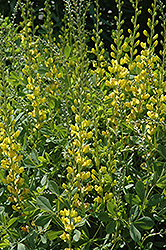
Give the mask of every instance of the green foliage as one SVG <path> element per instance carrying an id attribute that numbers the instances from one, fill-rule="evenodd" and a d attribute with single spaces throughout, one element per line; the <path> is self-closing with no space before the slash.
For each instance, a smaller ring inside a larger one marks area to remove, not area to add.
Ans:
<path id="1" fill-rule="evenodd" d="M 124 35 L 123 2 L 119 0 L 114 0 L 117 6 L 116 29 L 112 31 L 112 40 L 110 57 L 106 51 L 101 38 L 102 30 L 99 26 L 101 18 L 99 1 L 95 1 L 93 10 L 94 18 L 94 26 L 91 33 L 87 33 L 86 26 L 86 21 L 88 10 L 92 11 L 90 2 L 77 0 L 64 1 L 65 11 L 62 29 L 57 40 L 54 36 L 50 2 L 46 0 L 44 6 L 43 23 L 41 27 L 35 24 L 35 13 L 32 2 L 19 0 L 17 8 L 21 15 L 22 20 L 19 25 L 14 23 L 14 19 L 0 17 L 0 24 L 0 112 L 0 248 L 6 250 L 49 249 L 82 250 L 93 249 L 97 250 L 112 249 L 152 249 L 165 248 L 166 192 L 166 139 L 166 93 L 165 70 L 166 36 L 164 7 L 161 1 L 155 1 L 148 11 L 150 15 L 148 22 L 149 31 L 143 30 L 146 41 L 139 41 L 138 20 L 141 13 L 140 1 L 130 1 L 134 11 L 134 15 L 131 20 L 132 28 L 128 30 L 128 35 Z M 155 28 L 158 23 L 156 16 L 158 10 L 161 16 L 163 40 L 159 58 L 156 54 L 156 49 L 159 34 L 155 34 Z M 88 48 L 89 38 L 94 43 L 92 49 Z M 139 53 L 137 47 L 142 47 Z"/>

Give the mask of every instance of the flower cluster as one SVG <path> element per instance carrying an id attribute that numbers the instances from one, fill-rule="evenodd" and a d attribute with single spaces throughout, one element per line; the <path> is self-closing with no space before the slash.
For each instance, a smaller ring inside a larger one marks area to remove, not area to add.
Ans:
<path id="1" fill-rule="evenodd" d="M 14 130 L 10 131 L 6 131 L 5 126 L 5 125 L 2 121 L 0 124 L 0 148 L 2 157 L 1 164 L 1 168 L 4 169 L 4 172 L 6 176 L 5 178 L 2 178 L 2 182 L 6 185 L 10 195 L 8 198 L 9 201 L 13 203 L 12 208 L 15 210 L 23 210 L 23 206 L 26 196 L 29 192 L 29 189 L 24 187 L 24 178 L 21 177 L 21 175 L 24 171 L 24 167 L 20 167 L 21 159 L 22 161 L 22 156 L 19 152 L 21 146 L 17 141 L 17 139 L 20 133 L 19 131 L 14 132 Z M 14 121 L 13 119 L 12 125 L 14 126 Z"/>
<path id="2" fill-rule="evenodd" d="M 71 233 L 73 230 L 82 219 L 81 216 L 79 216 L 76 210 L 72 209 L 70 210 L 65 209 L 60 211 L 60 213 L 61 217 L 62 215 L 61 220 L 64 226 L 64 230 L 65 230 L 61 236 L 59 237 L 66 242 L 70 240 L 71 234 Z"/>

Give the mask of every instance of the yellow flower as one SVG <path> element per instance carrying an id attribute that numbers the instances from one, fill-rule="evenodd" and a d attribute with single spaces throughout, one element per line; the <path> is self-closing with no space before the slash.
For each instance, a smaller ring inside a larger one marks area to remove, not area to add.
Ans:
<path id="1" fill-rule="evenodd" d="M 158 118 L 158 114 L 157 113 L 152 111 L 148 111 L 147 114 L 151 119 L 157 119 Z"/>
<path id="2" fill-rule="evenodd" d="M 65 226 L 65 231 L 67 232 L 71 232 L 75 227 L 73 223 L 69 224 Z"/>
<path id="3" fill-rule="evenodd" d="M 66 241 L 70 239 L 70 235 L 65 232 L 61 235 L 60 234 L 60 238 L 66 242 Z"/>
<path id="4" fill-rule="evenodd" d="M 90 139 L 93 135 L 92 131 L 91 131 L 87 133 L 87 139 Z"/>
<path id="5" fill-rule="evenodd" d="M 153 110 L 153 104 L 152 103 L 150 104 L 146 104 L 146 108 L 149 110 Z"/>
<path id="6" fill-rule="evenodd" d="M 71 106 L 72 111 L 75 113 L 76 113 L 77 109 L 76 110 L 75 106 Z"/>
<path id="7" fill-rule="evenodd" d="M 157 103 L 157 100 L 152 96 L 151 98 L 150 96 L 150 101 L 154 103 Z"/>
<path id="8" fill-rule="evenodd" d="M 69 167 L 67 167 L 67 172 L 71 174 L 73 173 L 73 168 Z"/>
<path id="9" fill-rule="evenodd" d="M 100 168 L 100 172 L 107 173 L 107 168 L 103 166 Z"/>
<path id="10" fill-rule="evenodd" d="M 76 114 L 75 119 L 75 120 L 78 124 L 80 121 L 80 116 Z"/>
<path id="11" fill-rule="evenodd" d="M 101 203 L 102 203 L 102 198 L 98 196 L 95 198 L 94 197 L 94 202 Z"/>
<path id="12" fill-rule="evenodd" d="M 38 86 L 37 88 L 36 86 L 33 92 L 34 96 L 39 96 L 40 92 L 40 87 Z"/>
<path id="13" fill-rule="evenodd" d="M 82 149 L 83 153 L 88 153 L 90 150 L 90 146 L 89 145 L 86 145 L 82 146 Z"/>

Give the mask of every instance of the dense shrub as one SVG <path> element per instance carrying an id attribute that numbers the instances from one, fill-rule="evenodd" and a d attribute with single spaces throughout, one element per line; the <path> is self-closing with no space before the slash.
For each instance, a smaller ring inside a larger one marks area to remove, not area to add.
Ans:
<path id="1" fill-rule="evenodd" d="M 115 18 L 116 28 L 112 33 L 113 42 L 110 46 L 112 51 L 109 56 L 105 49 L 101 38 L 99 2 L 95 1 L 94 28 L 90 34 L 86 29 L 86 17 L 90 5 L 90 1 L 75 0 L 65 1 L 65 12 L 62 29 L 57 40 L 53 35 L 53 23 L 51 19 L 50 5 L 49 1 L 45 1 L 43 26 L 35 25 L 35 18 L 33 5 L 29 0 L 24 3 L 19 0 L 17 7 L 21 14 L 22 20 L 19 25 L 15 24 L 15 15 L 12 19 L 0 17 L 0 160 L 1 164 L 0 171 L 0 245 L 1 249 L 15 249 L 19 250 L 32 249 L 40 250 L 47 249 L 83 250 L 94 249 L 164 249 L 166 245 L 164 236 L 166 232 L 165 223 L 166 215 L 166 126 L 165 122 L 166 114 L 166 84 L 165 77 L 166 33 L 166 18 L 162 2 L 154 0 L 152 7 L 148 11 L 151 17 L 147 23 L 149 30 L 143 30 L 146 42 L 140 41 L 138 18 L 141 12 L 138 0 L 131 2 L 134 12 L 131 22 L 133 28 L 128 30 L 128 36 L 123 34 L 122 1 L 115 0 L 118 14 Z M 159 41 L 155 28 L 158 23 L 156 19 L 157 11 L 160 11 L 162 38 L 160 56 L 156 55 L 156 47 Z M 94 45 L 92 49 L 88 48 L 89 38 L 93 41 Z M 141 53 L 136 49 L 141 46 Z"/>

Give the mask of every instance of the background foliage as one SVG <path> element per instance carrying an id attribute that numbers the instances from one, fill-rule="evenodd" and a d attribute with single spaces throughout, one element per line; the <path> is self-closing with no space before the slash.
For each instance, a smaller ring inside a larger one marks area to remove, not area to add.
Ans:
<path id="1" fill-rule="evenodd" d="M 101 36 L 105 45 L 105 47 L 110 53 L 110 44 L 112 43 L 112 39 L 111 34 L 113 28 L 114 30 L 116 26 L 114 16 L 117 15 L 117 11 L 116 4 L 114 0 L 104 0 L 100 2 L 100 10 L 101 14 L 100 21 L 100 26 L 103 30 Z M 54 35 L 57 37 L 62 26 L 62 20 L 64 16 L 63 7 L 64 9 L 64 0 L 57 0 L 55 1 L 51 1 L 51 10 L 52 20 L 54 24 Z M 142 12 L 139 18 L 139 22 L 140 26 L 139 30 L 141 37 L 141 41 L 144 41 L 145 39 L 142 33 L 144 29 L 147 29 L 147 20 L 149 16 L 148 10 L 151 6 L 152 1 L 148 0 L 144 1 L 140 1 L 140 5 Z M 129 0 L 125 0 L 122 8 L 123 12 L 123 18 L 125 21 L 123 28 L 126 36 L 127 34 L 127 29 L 132 27 L 130 22 L 131 16 L 135 14 L 131 3 Z M 5 16 L 11 17 L 17 2 L 17 0 L 12 0 L 8 1 L 0 0 L 0 12 Z M 41 19 L 43 14 L 42 8 L 43 10 L 44 0 L 39 1 L 35 0 L 33 6 L 34 10 L 37 17 L 36 24 L 42 23 Z M 94 10 L 95 2 L 91 1 L 90 7 L 88 11 L 87 16 L 86 26 L 89 31 L 91 31 L 93 27 L 94 19 Z M 156 26 L 156 32 L 159 33 L 159 38 L 162 39 L 162 36 L 160 36 L 161 29 L 161 25 Z M 18 13 L 16 20 L 18 24 L 20 20 L 20 16 Z M 158 44 L 157 49 L 157 55 L 161 48 L 160 44 Z M 89 46 L 93 46 L 91 42 L 90 42 Z M 163 3 L 164 5 L 164 1 L 160 1 Z M 159 17 L 159 12 L 158 15 Z"/>
<path id="2" fill-rule="evenodd" d="M 0 248 L 5 250 L 48 249 L 82 250 L 95 249 L 166 249 L 165 234 L 166 206 L 166 123 L 166 83 L 165 79 L 166 33 L 166 17 L 162 1 L 154 1 L 149 9 L 142 9 L 148 14 L 147 25 L 141 33 L 139 26 L 141 18 L 141 1 L 112 1 L 111 23 L 107 22 L 105 11 L 108 2 L 103 2 L 105 7 L 100 6 L 98 1 L 91 2 L 78 0 L 64 1 L 64 15 L 59 1 L 55 5 L 49 1 L 18 1 L 15 7 L 11 0 L 8 6 L 14 14 L 9 17 L 0 16 L 0 185 Z M 130 10 L 133 18 L 123 16 L 123 11 Z M 160 27 L 162 33 L 157 35 Z M 110 54 L 107 43 L 109 43 Z"/>

